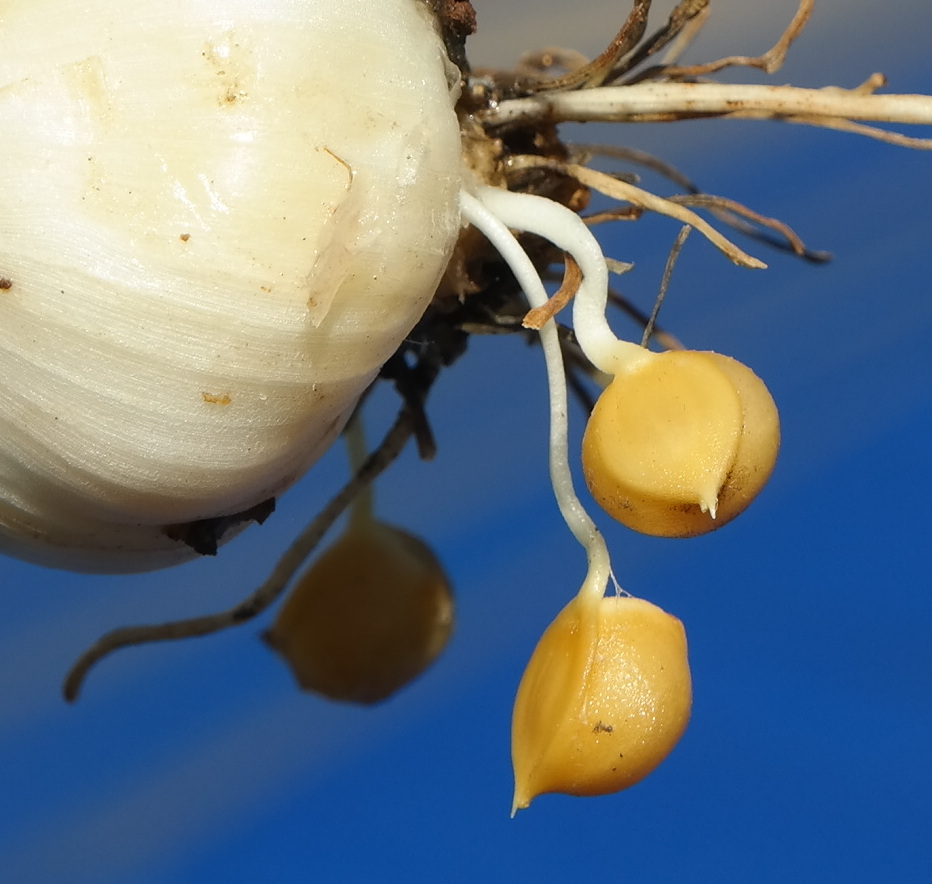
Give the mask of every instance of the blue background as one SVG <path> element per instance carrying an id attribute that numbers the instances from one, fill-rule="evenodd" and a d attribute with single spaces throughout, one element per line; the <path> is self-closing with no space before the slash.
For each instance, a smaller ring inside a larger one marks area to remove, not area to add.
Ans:
<path id="1" fill-rule="evenodd" d="M 928 268 L 932 155 L 803 127 L 721 122 L 583 130 L 577 137 L 643 146 L 678 164 L 703 186 L 790 222 L 811 246 L 834 252 L 833 263 L 819 267 L 751 246 L 771 267 L 760 273 L 734 268 L 694 232 L 675 274 L 662 322 L 692 347 L 714 349 L 744 360 L 766 379 L 782 410 L 784 445 L 773 481 L 745 517 L 709 537 L 679 542 L 636 537 L 599 514 L 623 586 L 681 616 L 689 633 L 695 689 L 694 718 L 680 747 L 650 779 L 618 796 L 585 800 L 546 795 L 512 821 L 509 728 L 514 691 L 535 640 L 583 579 L 584 556 L 560 521 L 546 475 L 546 399 L 541 353 L 508 336 L 473 341 L 469 354 L 437 384 L 430 410 L 441 450 L 427 465 L 408 452 L 377 487 L 378 512 L 428 539 L 448 568 L 458 593 L 458 628 L 449 650 L 429 673 L 386 704 L 368 710 L 336 706 L 298 692 L 284 667 L 257 638 L 263 621 L 212 638 L 127 651 L 100 664 L 74 708 L 60 701 L 60 681 L 78 652 L 111 627 L 194 615 L 228 607 L 259 584 L 280 551 L 344 479 L 343 450 L 332 451 L 261 529 L 252 529 L 218 558 L 151 575 L 106 578 L 58 573 L 10 560 L 0 560 L 0 877 L 9 882 L 430 881 L 921 881 L 932 877 L 932 651 L 928 568 L 932 378 L 927 357 L 932 318 Z M 895 91 L 930 91 L 929 6 L 896 0 L 864 20 L 828 1 L 776 82 L 856 84 L 874 70 L 885 70 Z M 634 300 L 649 308 L 678 226 L 662 218 L 601 232 L 607 254 L 638 265 L 621 283 Z M 775 36 L 772 24 L 749 45 L 726 28 L 713 48 L 758 52 Z M 614 23 L 613 10 L 589 21 L 594 50 Z M 376 401 L 373 437 L 394 404 L 387 394 Z M 514 26 L 515 50 L 541 42 Z M 556 10 L 546 42 L 562 38 Z M 573 408 L 575 440 L 583 430 L 580 411 Z M 636 333 L 619 317 L 618 332 Z"/>

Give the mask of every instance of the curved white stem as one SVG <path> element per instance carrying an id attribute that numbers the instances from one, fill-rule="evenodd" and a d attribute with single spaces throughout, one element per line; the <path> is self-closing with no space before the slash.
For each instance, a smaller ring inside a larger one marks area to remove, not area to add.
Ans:
<path id="1" fill-rule="evenodd" d="M 611 329 L 606 318 L 608 271 L 604 255 L 598 242 L 577 214 L 550 199 L 528 194 L 521 194 L 493 187 L 483 186 L 476 189 L 479 199 L 506 226 L 540 235 L 573 256 L 582 271 L 583 280 L 574 299 L 573 316 L 574 331 L 581 348 L 593 364 L 604 373 L 615 375 L 622 365 L 628 366 L 649 357 L 649 353 L 636 344 L 618 339 Z"/>
<path id="2" fill-rule="evenodd" d="M 539 330 L 546 362 L 550 394 L 550 473 L 555 495 L 562 515 L 572 533 L 586 550 L 589 562 L 589 572 L 581 590 L 601 596 L 604 592 L 611 572 L 608 552 L 604 539 L 575 493 L 568 458 L 567 393 L 563 361 L 555 322 L 551 319 Z M 509 218 L 516 228 L 524 228 L 541 208 L 540 203 L 553 204 L 539 197 L 511 194 L 523 207 L 523 213 L 516 213 L 514 200 L 501 201 L 492 197 L 499 192 L 492 188 L 479 187 L 475 196 L 463 190 L 459 195 L 462 217 L 482 232 L 502 256 L 511 269 L 533 308 L 544 305 L 548 299 L 545 288 L 532 262 L 496 210 L 504 204 L 509 210 Z M 599 256 L 604 272 L 604 262 L 599 251 Z"/>

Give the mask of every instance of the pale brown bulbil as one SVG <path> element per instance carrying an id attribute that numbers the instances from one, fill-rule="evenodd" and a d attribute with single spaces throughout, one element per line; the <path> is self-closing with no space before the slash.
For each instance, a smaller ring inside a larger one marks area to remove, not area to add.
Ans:
<path id="1" fill-rule="evenodd" d="M 583 464 L 587 482 L 598 503 L 618 521 L 642 533 L 673 537 L 692 536 L 712 531 L 739 515 L 757 496 L 772 472 L 779 449 L 780 436 L 778 411 L 765 385 L 750 369 L 732 358 L 715 353 L 683 350 L 653 354 L 630 369 L 620 371 L 599 399 L 593 411 L 583 440 Z"/>
<path id="2" fill-rule="evenodd" d="M 347 532 L 303 574 L 265 638 L 287 661 L 301 687 L 336 700 L 373 703 L 387 698 L 422 672 L 441 653 L 454 627 L 453 601 L 448 580 L 435 556 L 421 540 L 394 526 L 367 519 L 353 522 Z"/>
<path id="3" fill-rule="evenodd" d="M 668 756 L 684 732 L 690 716 L 692 696 L 685 630 L 680 621 L 647 601 L 630 597 L 597 597 L 581 593 L 564 608 L 540 639 L 522 679 L 515 702 L 512 731 L 512 754 L 515 778 L 514 811 L 527 807 L 536 796 L 550 792 L 590 796 L 612 793 L 631 786 L 648 775 Z"/>

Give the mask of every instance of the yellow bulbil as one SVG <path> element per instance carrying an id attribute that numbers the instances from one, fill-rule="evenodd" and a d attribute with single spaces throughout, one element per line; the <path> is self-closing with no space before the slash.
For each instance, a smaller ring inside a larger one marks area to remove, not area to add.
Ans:
<path id="1" fill-rule="evenodd" d="M 630 597 L 595 597 L 581 593 L 562 610 L 539 641 L 519 686 L 513 714 L 512 752 L 515 780 L 513 811 L 524 808 L 538 795 L 551 792 L 588 796 L 617 792 L 643 779 L 668 756 L 684 732 L 690 716 L 692 696 L 685 630 L 679 620 L 648 601 Z"/>
<path id="2" fill-rule="evenodd" d="M 301 577 L 265 638 L 286 659 L 301 687 L 337 700 L 372 703 L 385 699 L 420 674 L 443 650 L 454 626 L 453 601 L 449 583 L 436 557 L 422 541 L 397 527 L 369 519 L 353 521 L 345 534 Z"/>
<path id="3" fill-rule="evenodd" d="M 772 472 L 779 449 L 780 437 L 778 411 L 764 383 L 744 364 L 718 353 L 682 350 L 657 353 L 616 375 L 596 403 L 585 433 L 582 452 L 585 477 L 593 496 L 610 515 L 629 527 L 646 534 L 674 537 L 692 536 L 712 531 L 739 515 L 757 496 Z"/>

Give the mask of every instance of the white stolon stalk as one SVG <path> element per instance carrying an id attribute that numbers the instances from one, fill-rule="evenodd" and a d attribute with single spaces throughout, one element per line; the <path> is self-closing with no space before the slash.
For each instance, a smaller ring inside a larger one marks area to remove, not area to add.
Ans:
<path id="1" fill-rule="evenodd" d="M 549 200 L 483 186 L 476 188 L 475 195 L 463 190 L 460 195 L 462 217 L 483 233 L 508 264 L 532 307 L 544 306 L 549 298 L 537 270 L 508 227 L 540 232 L 541 225 L 550 232 L 542 234 L 567 251 L 576 259 L 584 275 L 583 285 L 595 303 L 601 286 L 602 311 L 599 323 L 592 322 L 591 337 L 594 347 L 609 346 L 615 340 L 604 317 L 607 283 L 607 272 L 601 251 L 578 217 Z M 558 505 L 566 524 L 586 551 L 590 568 L 579 594 L 604 595 L 611 574 L 609 555 L 604 539 L 575 493 L 568 457 L 567 389 L 562 355 L 555 320 L 549 319 L 540 330 L 548 377 L 550 396 L 550 438 L 549 455 L 551 479 Z M 560 212 L 564 212 L 580 226 L 595 246 L 595 250 L 574 231 L 562 230 L 563 235 L 550 236 L 560 227 L 566 227 Z M 597 305 L 590 302 L 582 311 L 594 311 Z"/>
<path id="2" fill-rule="evenodd" d="M 628 367 L 650 357 L 649 353 L 635 343 L 618 340 L 606 320 L 608 273 L 606 261 L 598 242 L 577 214 L 550 199 L 528 194 L 521 194 L 483 185 L 475 190 L 480 201 L 505 227 L 534 233 L 548 240 L 572 256 L 580 267 L 583 278 L 573 304 L 573 325 L 578 342 L 589 360 L 603 373 L 615 375 L 622 366 Z"/>

